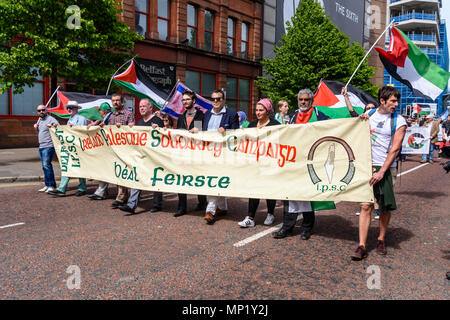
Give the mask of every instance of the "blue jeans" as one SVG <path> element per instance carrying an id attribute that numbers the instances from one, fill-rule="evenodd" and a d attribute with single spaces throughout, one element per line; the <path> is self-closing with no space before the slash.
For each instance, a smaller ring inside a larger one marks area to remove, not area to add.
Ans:
<path id="1" fill-rule="evenodd" d="M 429 161 L 433 161 L 434 155 L 434 144 L 430 142 L 430 147 L 429 154 L 422 154 L 422 159 L 423 161 L 427 161 L 427 155 L 429 159 Z"/>
<path id="2" fill-rule="evenodd" d="M 52 161 L 53 155 L 55 154 L 55 150 L 54 147 L 48 147 L 44 148 L 39 148 L 39 154 L 41 161 L 44 174 L 45 184 L 47 187 L 51 187 L 56 188 L 56 184 L 54 176 L 54 173 L 51 161 Z"/>

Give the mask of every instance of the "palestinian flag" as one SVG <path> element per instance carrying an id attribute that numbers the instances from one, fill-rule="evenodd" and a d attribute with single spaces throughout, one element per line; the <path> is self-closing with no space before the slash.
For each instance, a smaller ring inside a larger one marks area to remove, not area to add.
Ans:
<path id="1" fill-rule="evenodd" d="M 70 101 L 77 101 L 80 107 L 78 113 L 83 116 L 90 120 L 103 120 L 98 111 L 98 107 L 104 102 L 107 102 L 111 107 L 111 96 L 107 96 L 93 95 L 84 93 L 74 92 L 66 92 L 58 91 L 58 100 L 59 102 L 57 107 L 47 110 L 52 114 L 61 118 L 68 119 L 70 116 L 67 110 L 64 106 Z"/>
<path id="2" fill-rule="evenodd" d="M 409 87 L 415 95 L 434 101 L 446 88 L 449 83 L 450 73 L 437 65 L 401 31 L 392 26 L 390 33 L 390 41 L 388 51 L 378 48 L 374 48 L 379 52 L 379 56 L 385 68 L 392 77 Z"/>
<path id="3" fill-rule="evenodd" d="M 147 97 L 151 101 L 153 105 L 159 109 L 163 108 L 169 94 L 164 90 L 160 89 L 150 77 L 146 74 L 135 60 L 133 59 L 130 65 L 127 70 L 113 78 L 113 82 L 130 92 L 132 94 L 142 99 Z"/>
<path id="4" fill-rule="evenodd" d="M 346 105 L 344 97 L 341 93 L 342 89 L 346 84 L 338 81 L 324 80 L 320 82 L 320 83 L 316 93 L 315 92 L 313 105 L 326 115 L 333 119 L 340 118 L 349 118 L 351 116 Z M 354 109 L 358 114 L 362 114 L 366 105 L 370 103 L 374 104 L 376 106 L 378 105 L 377 100 L 362 90 L 348 84 L 347 89 L 349 99 Z"/>
<path id="5" fill-rule="evenodd" d="M 420 116 L 422 115 L 426 115 L 431 114 L 431 109 L 429 105 L 419 104 L 415 104 L 413 108 L 413 113 L 418 113 L 416 114 Z"/>

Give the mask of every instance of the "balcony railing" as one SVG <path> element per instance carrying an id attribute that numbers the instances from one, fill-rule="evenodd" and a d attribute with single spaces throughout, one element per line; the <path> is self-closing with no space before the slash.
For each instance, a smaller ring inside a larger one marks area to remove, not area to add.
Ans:
<path id="1" fill-rule="evenodd" d="M 421 20 L 429 20 L 436 21 L 436 14 L 432 13 L 425 13 L 411 12 L 413 13 L 409 13 L 401 15 L 395 17 L 391 17 L 391 21 L 400 22 L 408 20 L 416 19 Z"/>
<path id="2" fill-rule="evenodd" d="M 422 34 L 406 33 L 406 34 L 410 40 L 415 41 L 432 42 L 436 42 L 437 40 L 436 35 L 434 34 Z M 385 43 L 389 43 L 390 37 L 386 35 L 386 39 Z"/>

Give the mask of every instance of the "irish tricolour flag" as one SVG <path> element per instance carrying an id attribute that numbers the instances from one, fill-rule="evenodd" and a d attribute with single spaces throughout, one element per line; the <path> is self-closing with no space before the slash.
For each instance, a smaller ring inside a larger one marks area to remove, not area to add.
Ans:
<path id="1" fill-rule="evenodd" d="M 77 101 L 79 105 L 79 109 L 78 113 L 83 116 L 90 120 L 101 120 L 102 118 L 98 112 L 98 108 L 103 102 L 107 102 L 111 107 L 111 95 L 107 96 L 93 95 L 85 93 L 75 92 L 68 92 L 58 91 L 58 106 L 54 108 L 49 108 L 48 112 L 53 113 L 52 114 L 61 118 L 68 119 L 70 116 L 67 110 L 64 106 L 70 101 Z"/>
<path id="2" fill-rule="evenodd" d="M 160 89 L 154 82 L 142 69 L 133 59 L 130 65 L 127 70 L 120 74 L 116 76 L 114 76 L 113 80 L 116 84 L 130 92 L 132 94 L 142 99 L 147 97 L 151 101 L 154 106 L 160 109 L 163 108 L 169 94 Z"/>
<path id="3" fill-rule="evenodd" d="M 437 65 L 399 29 L 392 27 L 390 33 L 390 41 L 388 50 L 386 51 L 380 48 L 375 48 L 379 53 L 380 58 L 384 66 L 391 76 L 408 86 L 413 92 L 416 95 L 427 99 L 434 100 L 444 91 L 449 83 L 450 73 Z"/>

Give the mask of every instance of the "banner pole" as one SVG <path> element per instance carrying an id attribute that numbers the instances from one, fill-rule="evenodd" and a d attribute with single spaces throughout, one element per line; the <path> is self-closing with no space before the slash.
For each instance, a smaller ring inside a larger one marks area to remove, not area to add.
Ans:
<path id="1" fill-rule="evenodd" d="M 180 82 L 180 79 L 178 79 L 175 85 L 167 97 L 161 110 L 165 108 L 167 103 L 168 103 L 168 101 L 177 87 Z"/>
<path id="2" fill-rule="evenodd" d="M 46 109 L 48 105 L 49 104 L 53 97 L 57 92 L 59 90 L 60 86 L 58 86 L 51 96 L 47 102 L 45 106 Z"/>
<path id="3" fill-rule="evenodd" d="M 374 43 L 372 46 L 361 61 L 346 84 L 345 86 L 346 90 L 348 86 L 354 76 L 358 70 L 369 54 L 370 53 L 381 38 L 391 26 L 394 22 L 394 19 L 386 28 L 383 32 Z"/>
<path id="4" fill-rule="evenodd" d="M 133 60 L 134 60 L 134 59 L 137 55 L 134 56 L 134 57 L 128 60 L 116 70 L 116 71 L 112 76 L 109 82 L 109 83 L 105 96 L 108 96 L 109 91 L 111 83 L 114 77 L 117 73 L 124 65 Z"/>

